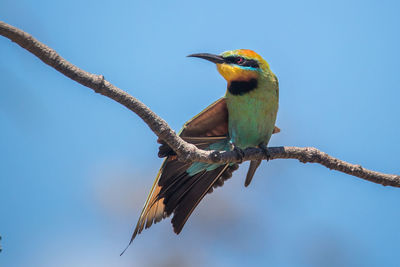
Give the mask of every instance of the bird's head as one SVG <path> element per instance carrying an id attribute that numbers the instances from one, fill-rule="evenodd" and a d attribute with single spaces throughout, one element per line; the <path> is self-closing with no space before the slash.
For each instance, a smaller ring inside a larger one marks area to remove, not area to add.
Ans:
<path id="1" fill-rule="evenodd" d="M 251 50 L 245 49 L 239 49 L 223 52 L 222 54 L 218 55 L 203 53 L 189 55 L 188 57 L 196 57 L 208 60 L 216 64 L 219 72 L 227 81 L 229 85 L 232 81 L 238 82 L 244 82 L 252 80 L 258 80 L 262 76 L 269 72 L 269 66 L 267 62 L 259 55 L 255 52 Z"/>

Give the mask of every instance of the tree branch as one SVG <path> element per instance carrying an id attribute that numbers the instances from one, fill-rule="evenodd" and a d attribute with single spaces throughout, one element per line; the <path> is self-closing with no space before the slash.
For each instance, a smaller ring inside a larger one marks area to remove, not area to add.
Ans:
<path id="1" fill-rule="evenodd" d="M 138 115 L 149 127 L 157 136 L 163 140 L 177 153 L 179 160 L 189 162 L 197 161 L 211 163 L 218 163 L 239 162 L 237 153 L 233 151 L 223 152 L 202 150 L 183 140 L 174 132 L 166 122 L 140 101 L 112 84 L 104 79 L 104 75 L 96 75 L 85 71 L 77 67 L 64 59 L 54 50 L 37 40 L 27 33 L 0 20 L 0 35 L 5 37 L 16 43 L 36 56 L 48 65 L 75 81 L 94 90 L 94 91 L 110 98 L 123 105 Z M 359 165 L 354 165 L 330 156 L 329 155 L 314 148 L 307 147 L 303 148 L 295 147 L 269 147 L 268 151 L 270 155 L 270 159 L 296 159 L 304 163 L 318 163 L 328 168 L 343 172 L 378 184 L 400 187 L 400 175 L 385 174 L 365 169 Z M 266 156 L 261 149 L 255 148 L 249 148 L 244 150 L 244 154 L 243 161 L 262 159 L 266 159 Z"/>

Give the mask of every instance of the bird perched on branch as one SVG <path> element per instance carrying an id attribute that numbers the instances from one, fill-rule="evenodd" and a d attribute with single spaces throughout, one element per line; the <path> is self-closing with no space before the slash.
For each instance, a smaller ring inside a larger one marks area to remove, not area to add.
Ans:
<path id="1" fill-rule="evenodd" d="M 201 149 L 227 151 L 235 149 L 242 158 L 244 148 L 259 146 L 267 153 L 267 145 L 272 134 L 280 131 L 275 125 L 278 108 L 279 87 L 277 78 L 272 72 L 268 64 L 263 58 L 253 51 L 245 49 L 226 51 L 220 55 L 204 53 L 188 55 L 191 57 L 197 57 L 215 63 L 219 72 L 227 82 L 227 90 L 225 96 L 212 104 L 199 114 L 185 124 L 180 132 L 180 137 Z M 141 233 L 144 228 L 148 228 L 153 224 L 173 214 L 172 223 L 175 233 L 179 234 L 187 220 L 195 208 L 206 194 L 212 192 L 213 188 L 223 185 L 224 181 L 232 177 L 232 172 L 238 168 L 238 164 L 213 164 L 197 162 L 191 163 L 185 163 L 178 161 L 175 152 L 161 140 L 158 141 L 162 144 L 159 151 L 159 157 L 166 157 L 162 165 L 147 199 L 129 244 L 133 241 L 137 234 Z M 245 182 L 245 186 L 249 185 L 256 170 L 260 164 L 261 160 L 251 161 Z"/>

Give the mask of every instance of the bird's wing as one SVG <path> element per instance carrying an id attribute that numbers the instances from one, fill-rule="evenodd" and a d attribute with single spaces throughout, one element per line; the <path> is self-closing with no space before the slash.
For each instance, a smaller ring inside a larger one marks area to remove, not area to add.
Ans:
<path id="1" fill-rule="evenodd" d="M 190 120 L 184 124 L 179 134 L 185 141 L 185 137 L 193 137 L 224 136 L 228 136 L 228 111 L 226 103 L 226 99 L 223 97 L 214 102 L 200 113 Z M 175 153 L 163 140 L 159 139 L 158 141 L 161 145 L 159 149 L 159 157 L 165 157 L 169 155 L 175 155 Z M 282 130 L 275 126 L 272 134 L 278 133 Z M 186 142 L 191 142 L 188 138 Z"/>
<path id="2" fill-rule="evenodd" d="M 225 98 L 220 98 L 205 109 L 200 113 L 184 124 L 184 125 L 180 133 L 180 137 L 196 137 L 217 136 L 228 135 L 228 112 Z"/>
<path id="3" fill-rule="evenodd" d="M 191 136 L 199 137 L 204 136 L 209 136 L 228 135 L 228 111 L 226 102 L 226 98 L 223 97 L 216 101 L 196 116 L 187 122 L 183 127 L 180 133 L 180 137 Z M 281 132 L 279 128 L 275 126 L 273 132 L 273 134 Z"/>
<path id="4" fill-rule="evenodd" d="M 214 169 L 201 171 L 191 175 L 186 171 L 192 164 L 178 161 L 173 150 L 161 140 L 157 140 L 161 144 L 159 152 L 160 157 L 167 157 L 164 161 L 156 178 L 143 208 L 135 229 L 129 244 L 131 244 L 137 234 L 141 233 L 143 229 L 148 228 L 153 224 L 174 213 L 172 221 L 174 230 L 178 235 L 194 209 L 206 194 L 212 192 L 213 188 L 223 185 L 224 181 L 228 179 L 232 176 L 232 172 L 238 168 L 238 164 L 224 164 L 216 166 Z M 228 139 L 228 112 L 225 98 L 221 98 L 212 104 L 192 119 L 185 123 L 180 133 L 180 137 L 202 149 L 206 149 L 212 144 Z M 274 132 L 280 132 L 279 128 L 275 128 Z"/>
<path id="5" fill-rule="evenodd" d="M 179 234 L 190 215 L 201 200 L 207 193 L 211 193 L 217 186 L 222 186 L 224 182 L 232 176 L 232 172 L 238 168 L 238 164 L 223 164 L 212 170 L 203 170 L 191 176 L 186 170 L 191 166 L 191 163 L 185 163 L 178 161 L 175 155 L 171 155 L 166 158 L 163 163 L 157 176 L 143 208 L 135 229 L 129 244 L 131 244 L 137 234 L 141 233 L 143 229 L 147 229 L 154 223 L 156 223 L 169 216 L 173 213 L 174 215 L 172 221 L 174 231 Z M 220 137 L 187 138 L 187 141 L 194 144 L 201 149 L 205 149 L 212 144 L 227 139 L 225 135 Z"/>

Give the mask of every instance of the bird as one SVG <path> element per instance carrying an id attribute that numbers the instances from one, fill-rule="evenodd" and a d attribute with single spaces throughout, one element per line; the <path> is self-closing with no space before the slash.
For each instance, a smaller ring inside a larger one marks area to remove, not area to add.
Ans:
<path id="1" fill-rule="evenodd" d="M 228 84 L 225 96 L 217 100 L 193 118 L 184 124 L 179 134 L 182 139 L 193 144 L 200 149 L 226 151 L 235 150 L 241 159 L 243 155 L 243 150 L 249 147 L 260 147 L 268 155 L 267 145 L 273 133 L 281 132 L 279 128 L 275 126 L 278 108 L 279 96 L 279 86 L 277 77 L 270 69 L 269 64 L 257 53 L 248 49 L 238 49 L 224 52 L 219 55 L 206 53 L 192 54 L 188 56 L 203 59 L 216 64 L 218 71 Z M 128 245 L 121 254 L 122 255 L 139 233 L 152 225 L 173 214 L 171 221 L 175 233 L 179 234 L 192 212 L 207 193 L 211 193 L 213 189 L 224 184 L 238 167 L 238 163 L 214 164 L 198 162 L 188 163 L 178 161 L 176 154 L 165 142 L 159 139 L 160 146 L 158 155 L 165 158 L 158 173 L 145 203 L 134 231 Z M 262 160 L 252 160 L 245 181 L 245 187 L 249 185 Z"/>

